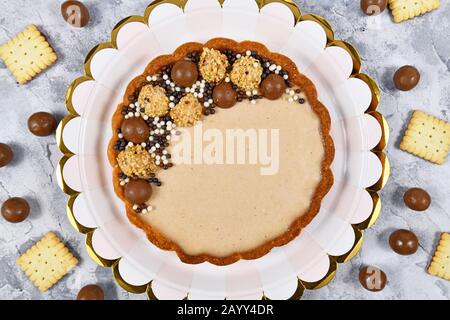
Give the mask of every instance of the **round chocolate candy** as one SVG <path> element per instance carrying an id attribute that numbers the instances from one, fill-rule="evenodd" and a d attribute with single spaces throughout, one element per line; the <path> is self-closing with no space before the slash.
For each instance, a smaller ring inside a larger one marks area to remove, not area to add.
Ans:
<path id="1" fill-rule="evenodd" d="M 387 0 L 361 0 L 360 4 L 361 8 L 361 9 L 365 14 L 370 16 L 377 15 L 384 11 L 386 9 L 387 5 Z"/>
<path id="2" fill-rule="evenodd" d="M 79 1 L 70 0 L 62 3 L 61 8 L 61 13 L 65 21 L 69 24 L 74 27 L 79 27 L 77 28 L 85 27 L 88 23 L 90 19 L 90 15 L 88 10 L 84 4 Z"/>
<path id="3" fill-rule="evenodd" d="M 143 204 L 147 202 L 151 198 L 152 192 L 152 188 L 149 182 L 145 180 L 141 179 L 137 179 L 135 180 L 131 180 L 125 185 L 124 189 L 124 193 L 127 200 L 134 204 Z"/>
<path id="4" fill-rule="evenodd" d="M 400 229 L 391 234 L 389 238 L 389 243 L 392 249 L 397 253 L 401 255 L 409 255 L 413 254 L 417 251 L 418 247 L 418 240 L 416 235 L 412 232 L 408 230 Z"/>
<path id="5" fill-rule="evenodd" d="M 282 96 L 285 92 L 286 88 L 286 84 L 284 79 L 282 76 L 275 74 L 271 74 L 265 78 L 261 84 L 260 87 L 261 92 L 264 97 L 270 100 L 276 100 L 282 97 Z"/>
<path id="6" fill-rule="evenodd" d="M 429 207 L 431 203 L 431 198 L 429 194 L 424 190 L 420 188 L 412 188 L 408 190 L 405 193 L 403 198 L 406 205 L 411 209 L 417 211 L 424 211 L 429 208 Z"/>
<path id="7" fill-rule="evenodd" d="M 198 71 L 197 66 L 194 62 L 186 60 L 180 60 L 173 65 L 171 72 L 171 76 L 172 80 L 177 86 L 184 87 L 190 87 L 197 81 L 198 77 Z"/>
<path id="8" fill-rule="evenodd" d="M 53 133 L 57 126 L 57 122 L 55 118 L 52 114 L 45 112 L 39 112 L 30 116 L 28 120 L 28 127 L 31 133 L 37 136 L 47 136 Z"/>
<path id="9" fill-rule="evenodd" d="M 22 198 L 15 197 L 9 199 L 2 204 L 1 210 L 2 216 L 9 222 L 14 223 L 18 223 L 24 221 L 28 216 L 30 212 L 30 207 L 27 201 Z"/>
<path id="10" fill-rule="evenodd" d="M 361 267 L 359 275 L 359 280 L 361 284 L 365 289 L 374 292 L 382 291 L 385 287 L 387 282 L 387 277 L 385 273 L 380 269 L 376 267 L 372 266 L 366 266 L 362 268 Z"/>
<path id="11" fill-rule="evenodd" d="M 104 293 L 103 289 L 99 286 L 98 285 L 90 284 L 91 285 L 87 285 L 80 290 L 77 296 L 77 300 L 104 300 Z"/>
<path id="12" fill-rule="evenodd" d="M 213 100 L 216 105 L 221 108 L 230 108 L 234 106 L 236 104 L 237 100 L 237 93 L 233 88 L 231 84 L 226 82 L 222 82 L 216 86 L 215 87 L 213 91 Z"/>
<path id="13" fill-rule="evenodd" d="M 0 143 L 0 168 L 5 166 L 9 164 L 13 159 L 14 155 L 13 151 L 10 146 L 9 146 L 6 144 Z"/>
<path id="14" fill-rule="evenodd" d="M 404 91 L 408 91 L 411 90 L 416 87 L 419 82 L 421 77 L 419 71 L 413 66 L 407 65 L 402 67 L 395 72 L 393 81 L 397 89 Z"/>
<path id="15" fill-rule="evenodd" d="M 121 127 L 121 132 L 126 140 L 134 143 L 139 144 L 146 141 L 149 137 L 150 133 L 150 129 L 146 122 L 140 117 L 133 117 L 123 121 Z"/>

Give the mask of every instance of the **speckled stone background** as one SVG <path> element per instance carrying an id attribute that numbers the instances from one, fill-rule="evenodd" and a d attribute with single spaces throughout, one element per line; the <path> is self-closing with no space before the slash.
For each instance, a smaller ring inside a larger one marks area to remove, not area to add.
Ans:
<path id="1" fill-rule="evenodd" d="M 336 277 L 331 284 L 319 290 L 305 292 L 304 299 L 450 299 L 450 282 L 430 276 L 425 271 L 441 231 L 450 231 L 450 161 L 440 166 L 429 163 L 399 150 L 398 145 L 412 110 L 419 108 L 448 121 L 450 116 L 450 3 L 443 0 L 440 10 L 398 25 L 393 23 L 388 9 L 375 19 L 364 16 L 359 8 L 359 0 L 297 0 L 304 13 L 316 13 L 325 17 L 335 29 L 337 38 L 349 41 L 360 51 L 364 64 L 364 71 L 376 79 L 382 92 L 381 112 L 388 118 L 391 129 L 391 138 L 387 152 L 391 161 L 393 175 L 382 193 L 383 205 L 382 214 L 376 225 L 365 233 L 365 242 L 359 255 L 349 263 L 340 266 Z M 75 29 L 66 24 L 60 14 L 60 0 L 0 0 L 0 43 L 4 42 L 30 23 L 36 24 L 47 36 L 59 55 L 57 63 L 27 85 L 19 87 L 1 61 L 0 64 L 0 142 L 12 144 L 16 157 L 12 166 L 0 169 L 0 202 L 12 196 L 26 197 L 33 208 L 28 221 L 13 226 L 0 218 L 0 299 L 74 299 L 80 287 L 89 283 L 100 283 L 105 290 L 107 299 L 146 299 L 145 295 L 131 295 L 114 284 L 110 270 L 99 267 L 88 257 L 84 247 L 84 237 L 73 230 L 65 215 L 66 196 L 59 190 L 55 180 L 55 166 L 60 156 L 53 137 L 39 138 L 28 133 L 26 122 L 30 114 L 39 111 L 51 111 L 60 118 L 65 114 L 64 101 L 66 90 L 72 80 L 81 74 L 84 57 L 96 43 L 108 40 L 110 31 L 119 20 L 130 15 L 142 14 L 149 0 L 85 0 L 93 18 L 87 28 Z M 41 294 L 26 278 L 15 263 L 17 257 L 49 230 L 55 231 L 80 258 L 81 264 L 47 293 Z M 406 257 L 397 255 L 388 248 L 387 239 L 390 233 L 397 228 L 406 228 L 415 231 L 420 240 L 420 248 L 416 254 Z M 371 293 L 363 289 L 358 282 L 358 269 L 365 264 L 376 264 L 385 271 L 389 279 L 388 286 L 381 293 Z M 395 90 L 391 81 L 394 70 L 403 64 L 413 64 L 421 70 L 422 80 L 418 88 L 406 94 Z M 406 188 L 416 186 L 426 188 L 433 196 L 433 205 L 424 213 L 415 213 L 403 206 L 402 195 Z"/>

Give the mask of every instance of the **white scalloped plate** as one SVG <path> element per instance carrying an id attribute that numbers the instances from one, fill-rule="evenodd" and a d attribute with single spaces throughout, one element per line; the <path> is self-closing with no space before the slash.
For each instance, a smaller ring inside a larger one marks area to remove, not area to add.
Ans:
<path id="1" fill-rule="evenodd" d="M 113 33 L 114 38 L 112 44 L 102 44 L 90 53 L 86 62 L 86 75 L 75 82 L 69 91 L 67 104 L 72 115 L 65 119 L 60 126 L 60 147 L 66 155 L 59 164 L 59 180 L 63 190 L 71 195 L 68 208 L 72 222 L 78 230 L 88 234 L 87 242 L 89 251 L 96 261 L 104 265 L 113 265 L 114 274 L 120 285 L 134 292 L 148 291 L 150 297 L 162 299 L 237 299 L 259 299 L 263 296 L 272 299 L 286 299 L 302 293 L 305 287 L 312 288 L 326 284 L 334 275 L 336 264 L 349 258 L 359 249 L 362 233 L 355 225 L 368 222 L 379 204 L 377 194 L 366 190 L 387 178 L 383 171 L 386 159 L 372 152 L 386 136 L 381 114 L 378 118 L 367 113 L 374 101 L 373 89 L 359 77 L 355 77 L 355 57 L 341 46 L 332 46 L 324 25 L 310 19 L 297 22 L 292 10 L 292 3 L 269 3 L 260 10 L 254 0 L 226 0 L 222 7 L 216 2 L 208 0 L 189 0 L 183 11 L 179 6 L 163 1 L 148 9 L 148 24 L 135 18 L 118 25 Z M 147 240 L 144 233 L 132 226 L 126 218 L 123 203 L 115 196 L 112 185 L 112 175 L 106 152 L 111 133 L 111 117 L 121 100 L 129 81 L 143 71 L 147 63 L 157 56 L 170 53 L 180 45 L 190 41 L 204 42 L 214 37 L 225 37 L 237 40 L 254 40 L 265 44 L 270 50 L 282 53 L 294 60 L 301 71 L 315 83 L 320 99 L 327 107 L 332 119 L 332 134 L 336 147 L 336 155 L 332 168 L 336 182 L 324 201 L 319 214 L 300 236 L 285 246 L 273 249 L 269 254 L 257 260 L 240 261 L 228 266 L 220 267 L 206 263 L 194 265 L 183 264 L 174 253 L 160 250 Z"/>

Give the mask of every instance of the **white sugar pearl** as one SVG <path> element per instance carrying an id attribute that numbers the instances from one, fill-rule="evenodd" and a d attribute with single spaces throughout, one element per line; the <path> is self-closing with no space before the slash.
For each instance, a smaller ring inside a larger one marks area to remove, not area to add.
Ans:
<path id="1" fill-rule="evenodd" d="M 155 146 L 158 150 L 160 148 L 160 144 L 158 143 L 156 143 Z"/>
<path id="2" fill-rule="evenodd" d="M 226 77 L 225 80 L 225 82 L 229 83 L 231 81 L 229 77 Z"/>
<path id="3" fill-rule="evenodd" d="M 135 107 L 135 103 L 134 105 L 133 103 L 129 105 L 130 108 L 134 108 Z"/>
<path id="4" fill-rule="evenodd" d="M 254 62 L 253 65 L 255 68 L 259 67 L 259 63 L 258 62 Z"/>
<path id="5" fill-rule="evenodd" d="M 289 93 L 290 96 L 294 96 L 295 95 L 295 91 L 294 90 L 290 90 Z"/>
<path id="6" fill-rule="evenodd" d="M 171 81 L 170 80 L 166 80 L 165 84 L 166 83 L 168 85 L 170 85 Z"/>
<path id="7" fill-rule="evenodd" d="M 140 144 L 142 145 L 141 146 L 145 148 L 146 147 L 146 143 L 144 142 Z"/>
<path id="8" fill-rule="evenodd" d="M 160 118 L 158 116 L 154 118 L 154 121 L 158 122 Z"/>
<path id="9" fill-rule="evenodd" d="M 279 70 L 275 70 L 275 74 L 279 74 L 281 72 Z"/>
<path id="10" fill-rule="evenodd" d="M 155 75 L 153 76 L 152 77 L 152 81 L 157 81 L 157 76 Z"/>
<path id="11" fill-rule="evenodd" d="M 118 138 L 121 139 L 123 138 L 123 134 L 118 134 Z"/>
<path id="12" fill-rule="evenodd" d="M 138 209 L 138 205 L 133 205 L 133 209 L 136 210 Z"/>
<path id="13" fill-rule="evenodd" d="M 204 88 L 205 87 L 205 83 L 203 82 L 200 83 L 200 88 Z"/>
<path id="14" fill-rule="evenodd" d="M 180 87 L 175 87 L 175 91 L 179 92 L 181 90 Z"/>
<path id="15" fill-rule="evenodd" d="M 154 158 L 155 158 L 156 155 L 153 153 L 151 153 L 151 157 Z"/>
<path id="16" fill-rule="evenodd" d="M 165 155 L 169 153 L 168 152 L 167 150 L 163 150 L 163 152 L 161 152 Z"/>
<path id="17" fill-rule="evenodd" d="M 170 102 L 172 103 L 169 103 L 169 108 L 174 108 L 175 107 L 175 103 L 174 102 Z"/>
<path id="18" fill-rule="evenodd" d="M 129 119 L 129 116 L 127 115 L 124 116 L 125 119 Z"/>
<path id="19" fill-rule="evenodd" d="M 276 67 L 276 65 L 272 64 L 271 66 L 270 64 L 269 70 L 271 71 L 275 71 Z"/>
<path id="20" fill-rule="evenodd" d="M 251 104 L 254 104 L 252 105 L 256 104 L 257 101 L 255 100 L 251 100 Z"/>
<path id="21" fill-rule="evenodd" d="M 251 91 L 246 91 L 246 95 L 249 96 L 251 96 L 251 94 L 252 96 Z"/>
<path id="22" fill-rule="evenodd" d="M 171 122 L 170 120 L 165 123 L 169 126 L 173 125 L 172 124 L 172 120 Z"/>
<path id="23" fill-rule="evenodd" d="M 130 181 L 129 177 L 128 179 L 127 177 L 124 181 L 126 182 L 124 183 L 129 183 Z"/>
<path id="24" fill-rule="evenodd" d="M 165 125 L 165 121 L 161 121 L 160 123 L 161 125 Z"/>
<path id="25" fill-rule="evenodd" d="M 281 71 L 282 67 L 279 65 L 277 65 L 276 69 L 279 71 Z"/>
<path id="26" fill-rule="evenodd" d="M 211 105 L 213 103 L 213 99 L 209 99 L 208 101 Z"/>
<path id="27" fill-rule="evenodd" d="M 125 182 L 123 181 L 121 181 L 120 184 L 121 186 L 125 186 Z"/>
<path id="28" fill-rule="evenodd" d="M 170 141 L 171 140 L 171 136 L 167 135 L 169 136 L 166 136 L 166 140 Z"/>
<path id="29" fill-rule="evenodd" d="M 140 117 L 140 113 L 139 112 L 135 112 L 134 116 L 136 117 Z"/>
<path id="30" fill-rule="evenodd" d="M 142 214 L 147 214 L 148 213 L 147 209 L 143 209 L 142 212 Z"/>
<path id="31" fill-rule="evenodd" d="M 155 163 L 156 165 L 160 165 L 162 163 L 158 160 L 156 160 Z"/>
<path id="32" fill-rule="evenodd" d="M 152 81 L 152 78 L 149 76 L 147 76 L 146 79 L 148 82 Z"/>
<path id="33" fill-rule="evenodd" d="M 194 97 L 198 98 L 196 97 L 198 97 L 198 93 L 196 92 L 193 93 Z"/>
<path id="34" fill-rule="evenodd" d="M 163 76 L 163 80 L 168 80 L 168 78 L 169 78 L 167 74 L 164 74 Z"/>
<path id="35" fill-rule="evenodd" d="M 196 81 L 195 85 L 199 86 L 201 83 L 200 81 Z"/>
<path id="36" fill-rule="evenodd" d="M 251 51 L 249 50 L 247 50 L 246 53 L 247 56 L 250 56 L 251 55 Z"/>
<path id="37" fill-rule="evenodd" d="M 156 160 L 160 160 L 162 158 L 158 155 L 156 155 Z"/>
<path id="38" fill-rule="evenodd" d="M 148 206 L 147 208 L 147 212 L 148 210 L 149 212 L 153 210 L 153 207 L 152 206 Z"/>
<path id="39" fill-rule="evenodd" d="M 299 99 L 298 95 L 294 95 L 293 100 L 296 101 Z"/>
<path id="40" fill-rule="evenodd" d="M 134 113 L 133 112 L 129 112 L 128 115 L 129 117 L 133 117 L 134 115 Z"/>
<path id="41" fill-rule="evenodd" d="M 144 115 L 143 118 L 144 120 L 148 120 L 150 118 L 146 115 Z"/>
<path id="42" fill-rule="evenodd" d="M 155 133 L 155 131 L 153 129 L 151 132 L 150 130 L 150 135 L 154 135 Z"/>
<path id="43" fill-rule="evenodd" d="M 155 126 L 157 126 L 157 128 L 161 128 L 161 124 L 159 123 Z"/>
<path id="44" fill-rule="evenodd" d="M 175 83 L 171 82 L 170 85 L 171 88 L 174 88 L 175 87 Z"/>
<path id="45" fill-rule="evenodd" d="M 242 55 L 241 54 L 237 54 L 236 57 L 238 59 L 242 57 Z"/>
<path id="46" fill-rule="evenodd" d="M 170 96 L 169 99 L 170 101 L 174 101 L 175 97 L 174 96 Z"/>
<path id="47" fill-rule="evenodd" d="M 176 133 L 176 130 L 174 129 L 173 129 L 169 132 L 173 135 L 177 134 Z"/>
<path id="48" fill-rule="evenodd" d="M 268 67 L 270 67 L 271 63 L 270 65 L 270 62 L 266 62 L 265 66 Z"/>
<path id="49" fill-rule="evenodd" d="M 203 98 L 203 93 L 199 93 L 198 96 L 198 98 Z"/>
<path id="50" fill-rule="evenodd" d="M 170 162 L 167 160 L 163 160 L 163 164 L 166 165 Z"/>
<path id="51" fill-rule="evenodd" d="M 135 145 L 131 142 L 129 142 L 128 145 L 129 147 L 133 147 Z"/>
<path id="52" fill-rule="evenodd" d="M 152 152 L 156 151 L 156 147 L 154 146 L 152 147 L 151 147 L 150 151 L 152 151 Z"/>
<path id="53" fill-rule="evenodd" d="M 164 154 L 161 158 L 162 160 L 166 160 L 167 159 L 165 155 Z"/>
<path id="54" fill-rule="evenodd" d="M 292 103 L 294 101 L 293 98 L 289 98 L 288 101 Z"/>
<path id="55" fill-rule="evenodd" d="M 204 106 L 207 107 L 211 106 L 210 105 L 210 103 L 208 102 L 204 102 Z"/>
<path id="56" fill-rule="evenodd" d="M 153 141 L 154 139 L 153 135 L 152 137 L 151 135 L 149 138 L 149 141 Z"/>
<path id="57" fill-rule="evenodd" d="M 189 88 L 187 88 L 185 89 L 186 93 L 190 93 L 191 91 L 191 89 Z"/>
<path id="58" fill-rule="evenodd" d="M 256 89 L 252 91 L 253 96 L 254 95 L 257 95 L 258 93 L 258 91 Z"/>
<path id="59" fill-rule="evenodd" d="M 288 75 L 284 75 L 283 78 L 286 80 L 288 80 L 289 76 Z"/>
<path id="60" fill-rule="evenodd" d="M 284 91 L 287 93 L 291 92 L 290 91 L 290 89 L 288 88 Z"/>

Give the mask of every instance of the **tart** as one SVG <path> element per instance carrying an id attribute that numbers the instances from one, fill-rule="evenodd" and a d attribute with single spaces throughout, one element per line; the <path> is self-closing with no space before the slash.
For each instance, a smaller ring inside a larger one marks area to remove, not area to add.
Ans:
<path id="1" fill-rule="evenodd" d="M 242 259 L 258 259 L 275 247 L 284 245 L 296 238 L 318 213 L 322 200 L 333 184 L 333 176 L 330 168 L 335 152 L 330 133 L 330 116 L 325 106 L 320 103 L 313 83 L 301 73 L 288 57 L 270 51 L 262 44 L 249 41 L 238 43 L 229 39 L 217 38 L 204 43 L 187 43 L 179 47 L 173 54 L 160 56 L 151 61 L 143 73 L 131 81 L 112 119 L 113 134 L 108 149 L 108 156 L 113 169 L 113 183 L 116 194 L 123 200 L 129 220 L 137 227 L 143 230 L 152 243 L 161 249 L 175 251 L 183 262 L 193 264 L 208 262 L 218 265 L 227 265 Z M 186 147 L 186 141 L 193 144 Z"/>

